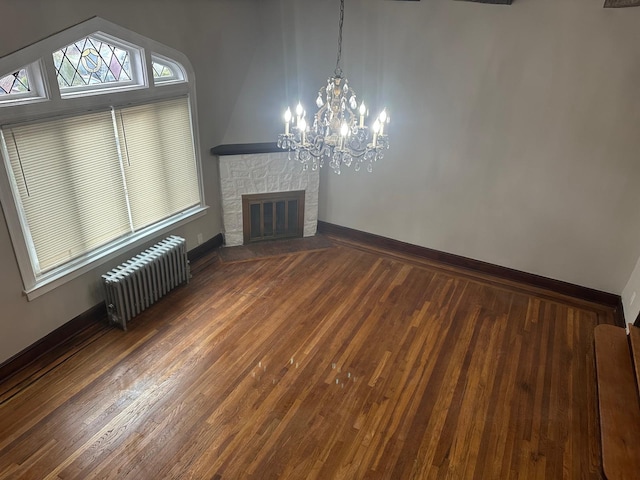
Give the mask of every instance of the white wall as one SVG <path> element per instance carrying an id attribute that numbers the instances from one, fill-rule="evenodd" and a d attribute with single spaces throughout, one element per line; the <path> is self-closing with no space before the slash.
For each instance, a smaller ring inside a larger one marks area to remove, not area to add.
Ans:
<path id="1" fill-rule="evenodd" d="M 640 123 L 640 9 L 602 9 L 602 0 L 515 0 L 513 6 L 497 6 L 447 0 L 400 2 L 377 0 L 347 0 L 342 65 L 351 84 L 373 109 L 388 105 L 391 117 L 390 133 L 391 149 L 372 174 L 345 172 L 339 177 L 326 170 L 322 172 L 319 216 L 321 220 L 617 294 L 621 293 L 640 254 L 640 138 L 637 127 Z M 272 122 L 233 133 L 235 141 L 273 141 L 281 128 L 281 105 L 297 101 L 297 91 L 311 110 L 317 90 L 334 70 L 339 0 L 269 0 L 262 3 L 269 12 L 272 32 L 261 45 L 242 91 L 232 118 L 247 118 L 249 111 L 272 111 Z M 271 80 L 273 65 L 286 74 L 270 85 L 256 73 L 264 71 Z M 284 60 L 277 57 L 284 45 Z M 251 96 L 251 106 L 242 102 Z"/>
<path id="2" fill-rule="evenodd" d="M 96 15 L 183 52 L 188 56 L 196 72 L 200 143 L 203 165 L 206 203 L 211 207 L 206 215 L 174 232 L 185 237 L 190 249 L 197 245 L 196 239 L 199 232 L 206 241 L 222 231 L 220 211 L 218 168 L 216 159 L 209 155 L 209 148 L 221 143 L 238 93 L 253 57 L 258 33 L 258 18 L 255 0 L 190 0 L 186 2 L 154 0 L 125 1 L 121 0 L 32 0 L 26 1 L 0 0 L 0 57 L 63 29 Z M 133 252 L 126 252 L 119 258 L 29 303 L 22 294 L 22 284 L 4 217 L 0 210 L 0 338 L 0 363 L 99 302 L 101 298 L 99 279 L 101 272 L 131 256 Z"/>

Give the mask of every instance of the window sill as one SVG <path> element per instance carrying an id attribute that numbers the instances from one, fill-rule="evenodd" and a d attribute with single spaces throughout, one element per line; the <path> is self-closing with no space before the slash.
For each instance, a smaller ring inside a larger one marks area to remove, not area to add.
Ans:
<path id="1" fill-rule="evenodd" d="M 36 279 L 35 285 L 31 288 L 23 290 L 27 300 L 31 301 L 80 276 L 121 255 L 126 251 L 141 246 L 155 236 L 163 235 L 175 228 L 183 225 L 205 215 L 208 208 L 207 206 L 198 206 L 174 216 L 161 223 L 153 225 L 131 236 L 111 244 L 88 256 L 79 258 L 70 263 L 46 273 Z"/>

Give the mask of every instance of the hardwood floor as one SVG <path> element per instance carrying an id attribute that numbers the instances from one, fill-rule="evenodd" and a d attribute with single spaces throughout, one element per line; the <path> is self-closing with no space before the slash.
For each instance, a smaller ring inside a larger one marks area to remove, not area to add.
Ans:
<path id="1" fill-rule="evenodd" d="M 287 478 L 298 479 L 541 478 L 601 478 L 592 332 L 597 323 L 613 323 L 613 312 L 603 307 L 402 256 L 390 255 L 336 239 L 334 248 L 242 263 L 221 264 L 214 254 L 193 265 L 194 279 L 130 322 L 128 333 L 102 325 L 58 354 L 57 358 L 0 385 L 0 478 L 23 479 L 160 479 L 171 478 L 218 479 Z"/>

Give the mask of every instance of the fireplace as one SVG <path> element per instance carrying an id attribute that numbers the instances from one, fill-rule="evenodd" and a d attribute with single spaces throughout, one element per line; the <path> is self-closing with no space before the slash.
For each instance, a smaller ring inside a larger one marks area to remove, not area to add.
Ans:
<path id="1" fill-rule="evenodd" d="M 225 246 L 236 246 L 267 238 L 279 238 L 283 236 L 312 236 L 316 234 L 318 213 L 319 171 L 303 170 L 301 163 L 289 158 L 288 152 L 278 152 L 268 153 L 219 154 L 221 200 Z M 255 232 L 259 232 L 258 225 L 262 222 L 262 234 L 250 237 L 248 242 L 245 236 L 243 205 L 245 197 L 253 195 L 267 195 L 260 201 L 263 207 L 257 206 L 249 207 L 255 210 L 262 208 L 263 217 L 266 212 L 267 219 L 257 220 Z M 290 194 L 303 195 L 295 203 L 291 203 Z M 298 224 L 293 229 L 294 217 Z M 282 222 L 286 218 L 284 228 Z M 278 200 L 284 194 L 284 199 Z"/>
<path id="2" fill-rule="evenodd" d="M 302 237 L 304 228 L 304 209 L 305 191 L 290 191 L 288 192 L 280 192 L 242 195 L 243 235 L 244 244 L 281 238 Z"/>

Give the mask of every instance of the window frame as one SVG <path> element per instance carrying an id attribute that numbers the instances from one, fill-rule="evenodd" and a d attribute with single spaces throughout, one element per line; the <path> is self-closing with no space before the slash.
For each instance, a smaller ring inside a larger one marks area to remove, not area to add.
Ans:
<path id="1" fill-rule="evenodd" d="M 122 254 L 124 250 L 141 246 L 152 239 L 205 214 L 208 208 L 205 202 L 202 172 L 202 163 L 197 118 L 194 71 L 187 57 L 176 50 L 98 17 L 88 20 L 6 56 L 0 59 L 0 72 L 16 70 L 28 66 L 29 81 L 37 95 L 0 102 L 2 125 L 29 123 L 49 117 L 73 116 L 99 109 L 124 107 L 137 104 L 146 104 L 186 95 L 189 103 L 200 200 L 200 204 L 96 249 L 53 269 L 37 275 L 32 257 L 29 231 L 11 170 L 8 153 L 2 144 L 0 151 L 2 158 L 0 169 L 0 200 L 23 282 L 24 292 L 28 300 L 34 299 Z M 136 69 L 137 83 L 88 89 L 70 94 L 61 94 L 57 81 L 52 53 L 84 37 L 95 35 L 139 53 Z M 152 57 L 165 59 L 181 68 L 183 79 L 155 84 L 151 65 Z"/>
<path id="2" fill-rule="evenodd" d="M 16 93 L 0 96 L 0 109 L 8 105 L 24 104 L 39 101 L 44 101 L 48 100 L 48 91 L 42 75 L 42 62 L 39 60 L 16 69 L 15 72 L 25 68 L 30 90 L 29 92 Z M 6 76 L 0 72 L 1 77 Z"/>

